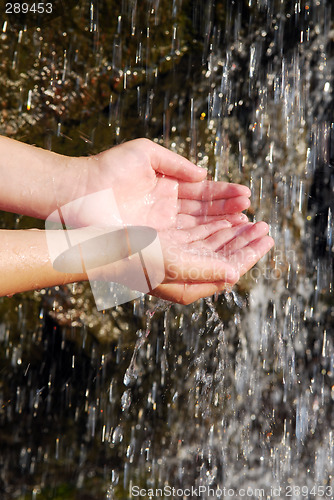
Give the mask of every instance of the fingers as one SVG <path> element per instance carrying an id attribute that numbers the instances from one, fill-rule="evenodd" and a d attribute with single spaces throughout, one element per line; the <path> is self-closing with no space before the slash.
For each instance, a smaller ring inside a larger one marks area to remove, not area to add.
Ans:
<path id="1" fill-rule="evenodd" d="M 226 199 L 241 196 L 250 197 L 251 193 L 250 189 L 246 186 L 233 183 L 223 182 L 218 182 L 205 180 L 199 183 L 179 182 L 179 198 L 205 201 L 209 201 L 219 199 Z"/>
<path id="2" fill-rule="evenodd" d="M 197 248 L 200 247 L 205 248 L 216 253 L 219 249 L 223 249 L 228 244 L 233 241 L 241 234 L 249 228 L 254 225 L 248 221 L 248 223 L 232 227 L 224 228 L 210 235 L 206 239 L 199 241 L 195 241 L 193 245 Z M 222 252 L 220 254 L 229 255 L 229 253 Z"/>
<path id="3" fill-rule="evenodd" d="M 199 299 L 199 298 L 208 297 L 214 295 L 215 293 L 219 293 L 226 289 L 226 282 L 222 281 L 210 283 L 190 284 L 185 284 L 183 293 L 181 301 L 185 304 L 189 304 Z"/>
<path id="4" fill-rule="evenodd" d="M 186 305 L 190 304 L 201 298 L 210 296 L 216 293 L 223 291 L 226 287 L 226 283 L 222 281 L 220 282 L 206 283 L 164 284 L 160 285 L 152 291 L 152 295 L 167 300 Z"/>
<path id="5" fill-rule="evenodd" d="M 249 220 L 246 214 L 241 213 L 239 214 L 225 214 L 223 215 L 223 219 L 231 223 L 233 227 L 234 226 L 235 226 L 249 222 Z"/>
<path id="6" fill-rule="evenodd" d="M 217 221 L 223 219 L 229 222 L 234 226 L 248 222 L 248 217 L 244 214 L 225 214 L 222 216 L 209 216 L 205 215 L 201 216 L 196 216 L 185 214 L 179 214 L 176 219 L 176 224 L 178 228 L 183 229 L 194 227 L 203 224 L 209 223 L 213 221 Z"/>
<path id="7" fill-rule="evenodd" d="M 235 237 L 229 242 L 222 245 L 220 249 L 220 254 L 223 255 L 228 256 L 234 253 L 240 249 L 246 246 L 251 242 L 266 235 L 269 230 L 269 226 L 264 222 L 259 222 L 255 224 L 249 224 L 240 231 L 236 233 Z"/>
<path id="8" fill-rule="evenodd" d="M 200 282 L 209 282 L 224 281 L 231 284 L 236 283 L 240 276 L 249 270 L 274 244 L 273 239 L 267 235 L 269 228 L 263 221 L 255 224 L 250 223 L 232 228 L 225 228 L 217 231 L 205 239 L 199 239 L 192 242 L 190 246 L 176 252 L 173 245 L 167 251 L 167 260 L 168 264 L 166 275 L 167 281 Z M 205 226 L 187 232 L 193 236 L 206 235 L 209 231 L 210 225 L 205 228 Z M 217 253 L 216 248 L 222 248 Z"/>
<path id="9" fill-rule="evenodd" d="M 274 240 L 269 236 L 262 236 L 264 237 L 255 240 L 251 242 L 246 246 L 242 248 L 236 252 L 231 256 L 229 260 L 232 265 L 233 263 L 238 272 L 240 277 L 242 276 L 256 264 L 274 245 Z"/>
<path id="10" fill-rule="evenodd" d="M 151 165 L 154 170 L 162 174 L 179 179 L 179 180 L 193 182 L 200 182 L 207 176 L 207 170 L 197 166 L 185 158 L 151 141 L 147 140 L 148 146 L 148 151 L 151 161 Z"/>
<path id="11" fill-rule="evenodd" d="M 187 282 L 202 283 L 206 283 L 218 281 L 224 281 L 228 283 L 235 283 L 239 277 L 238 271 L 234 263 L 231 264 L 225 257 L 207 249 L 187 247 L 181 248 L 178 244 L 166 245 L 163 250 L 165 263 L 165 283 L 176 282 L 183 283 Z"/>
<path id="12" fill-rule="evenodd" d="M 174 282 L 166 275 L 166 280 L 153 291 L 152 295 L 183 304 L 189 304 L 203 297 L 211 296 L 224 290 L 227 284 L 234 285 L 238 279 L 256 264 L 274 245 L 274 240 L 269 236 L 265 235 L 252 241 L 229 256 L 228 261 L 209 259 L 208 260 L 202 259 L 202 263 L 187 259 L 187 269 L 184 268 L 182 273 L 179 273 Z M 248 228 L 244 231 L 249 233 L 249 238 L 257 232 Z M 262 226 L 262 230 L 266 229 Z"/>
<path id="13" fill-rule="evenodd" d="M 192 243 L 197 241 L 203 243 L 203 241 L 215 233 L 232 227 L 231 222 L 221 219 L 219 220 L 185 229 L 177 229 L 174 231 L 169 230 L 168 235 L 174 242 L 178 241 L 182 244 L 187 243 Z"/>
<path id="14" fill-rule="evenodd" d="M 178 212 L 181 213 L 198 216 L 202 215 L 206 215 L 211 216 L 237 213 L 247 209 L 250 205 L 250 201 L 248 197 L 244 196 L 237 196 L 232 198 L 224 200 L 214 201 L 207 202 L 203 201 L 184 199 L 178 200 Z"/>
<path id="15" fill-rule="evenodd" d="M 189 304 L 201 298 L 210 296 L 215 293 L 219 293 L 226 289 L 227 284 L 226 280 L 219 280 L 210 282 L 183 282 L 165 283 L 160 285 L 154 290 L 152 294 L 158 297 L 182 304 Z M 238 272 L 234 279 L 229 281 L 229 285 L 234 285 L 242 275 L 243 275 L 257 263 L 274 245 L 274 240 L 268 236 L 263 237 L 253 241 L 248 245 L 231 256 L 230 260 L 234 261 L 234 265 Z"/>

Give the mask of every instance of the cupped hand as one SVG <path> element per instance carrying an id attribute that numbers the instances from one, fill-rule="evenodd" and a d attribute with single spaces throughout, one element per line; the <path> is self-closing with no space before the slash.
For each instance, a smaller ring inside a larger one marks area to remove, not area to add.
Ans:
<path id="1" fill-rule="evenodd" d="M 241 213 L 249 207 L 250 190 L 245 186 L 231 183 L 206 181 L 206 170 L 199 168 L 184 158 L 146 139 L 139 139 L 119 145 L 90 159 L 89 191 L 94 192 L 105 189 L 112 188 L 119 212 L 125 225 L 141 225 L 156 228 L 162 246 L 165 266 L 165 280 L 152 291 L 152 295 L 175 302 L 186 304 L 221 291 L 228 285 L 233 285 L 272 248 L 274 241 L 267 235 L 269 227 L 264 223 L 250 224 L 246 215 Z M 94 207 L 90 207 L 85 223 L 95 216 Z"/>
<path id="2" fill-rule="evenodd" d="M 87 192 L 98 192 L 112 187 L 118 210 L 125 225 L 145 225 L 160 231 L 172 228 L 196 226 L 201 223 L 224 218 L 239 224 L 243 219 L 229 218 L 230 214 L 240 213 L 249 207 L 250 190 L 245 186 L 224 182 L 216 182 L 205 180 L 207 173 L 205 169 L 198 167 L 183 157 L 147 139 L 137 139 L 117 146 L 88 159 L 89 169 Z M 86 211 L 81 211 L 80 217 L 81 223 L 90 223 L 95 216 L 94 224 L 98 225 L 99 214 L 104 207 L 86 207 Z M 111 213 L 110 221 L 113 226 Z"/>
<path id="3" fill-rule="evenodd" d="M 167 300 L 183 304 L 189 304 L 201 298 L 209 296 L 222 291 L 228 286 L 232 286 L 268 252 L 274 246 L 274 240 L 267 235 L 269 228 L 265 222 L 254 223 L 246 223 L 236 227 L 229 227 L 219 228 L 219 222 L 213 222 L 203 226 L 199 226 L 183 232 L 160 235 L 164 252 L 166 276 L 164 282 L 152 291 L 152 295 Z"/>
<path id="4" fill-rule="evenodd" d="M 270 250 L 274 243 L 272 238 L 267 235 L 269 228 L 265 222 L 251 223 L 243 223 L 237 226 L 233 226 L 227 220 L 220 220 L 183 229 L 168 229 L 158 233 L 163 258 L 162 260 L 156 247 L 146 247 L 145 252 L 145 264 L 150 271 L 150 277 L 160 273 L 162 282 L 159 286 L 150 291 L 151 295 L 182 304 L 188 304 L 200 298 L 211 295 L 233 285 Z M 132 258 L 97 269 L 94 279 L 117 282 L 131 287 L 135 281 L 137 270 L 133 266 Z M 160 265 L 164 265 L 164 280 L 162 274 Z"/>

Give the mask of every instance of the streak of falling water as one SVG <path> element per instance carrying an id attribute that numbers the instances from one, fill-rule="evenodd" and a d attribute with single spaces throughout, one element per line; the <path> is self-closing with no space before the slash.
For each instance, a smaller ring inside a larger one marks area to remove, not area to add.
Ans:
<path id="1" fill-rule="evenodd" d="M 135 345 L 132 357 L 130 363 L 129 367 L 128 367 L 124 376 L 124 383 L 127 387 L 133 381 L 137 379 L 138 373 L 137 374 L 136 360 L 138 353 L 141 348 L 145 343 L 148 336 L 150 332 L 149 325 L 147 325 L 146 331 L 139 330 L 137 333 L 138 339 Z"/>
<path id="2" fill-rule="evenodd" d="M 138 378 L 138 372 L 136 364 L 137 357 L 139 352 L 143 347 L 146 342 L 151 330 L 152 321 L 153 321 L 155 313 L 162 308 L 168 308 L 168 302 L 166 306 L 163 302 L 157 304 L 152 311 L 146 311 L 146 326 L 145 330 L 138 330 L 137 335 L 138 339 L 137 339 L 131 359 L 130 363 L 125 373 L 123 381 L 126 386 L 128 386 Z M 164 333 L 163 356 L 162 363 L 165 371 L 167 368 L 165 355 L 165 351 L 167 347 L 168 338 L 168 334 L 167 311 L 165 315 L 164 326 Z"/>

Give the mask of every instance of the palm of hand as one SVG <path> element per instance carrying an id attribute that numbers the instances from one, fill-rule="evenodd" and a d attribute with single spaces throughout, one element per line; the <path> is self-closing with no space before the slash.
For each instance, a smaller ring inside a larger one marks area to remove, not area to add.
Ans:
<path id="1" fill-rule="evenodd" d="M 122 221 L 126 225 L 140 225 L 152 227 L 158 231 L 165 230 L 171 227 L 175 227 L 177 222 L 178 208 L 178 181 L 162 176 L 157 175 L 153 184 L 149 179 L 146 186 L 141 185 L 141 190 L 131 190 L 129 184 L 126 195 L 122 199 L 118 201 L 118 207 Z M 133 179 L 135 183 L 135 176 Z"/>
<path id="2" fill-rule="evenodd" d="M 182 157 L 144 139 L 139 139 L 121 145 L 104 152 L 96 156 L 99 160 L 98 171 L 93 173 L 98 183 L 92 182 L 96 190 L 112 187 L 119 211 L 123 222 L 128 225 L 147 225 L 159 231 L 171 228 L 189 227 L 223 218 L 227 219 L 230 214 L 239 213 L 249 207 L 249 190 L 244 186 L 224 182 L 216 183 L 204 180 L 206 173 L 204 169 L 199 169 Z M 188 172 L 189 166 L 195 169 L 195 172 Z M 238 219 L 232 217 L 232 224 Z"/>
<path id="3" fill-rule="evenodd" d="M 157 230 L 165 229 L 175 223 L 177 212 L 178 182 L 176 179 L 168 178 L 154 170 L 148 150 L 148 146 L 151 147 L 151 141 L 141 140 L 135 140 L 116 147 L 97 155 L 98 161 L 98 170 L 93 173 L 98 182 L 93 182 L 96 190 L 112 188 L 118 209 L 123 223 L 127 225 L 144 225 L 152 227 Z"/>
<path id="4" fill-rule="evenodd" d="M 146 140 L 140 139 L 123 144 L 97 156 L 100 161 L 97 190 L 112 186 L 121 217 L 124 224 L 150 226 L 158 231 L 164 255 L 166 276 L 164 282 L 155 289 L 152 294 L 165 299 L 187 304 L 201 297 L 210 295 L 225 288 L 226 283 L 233 284 L 265 254 L 273 245 L 273 240 L 267 236 L 268 226 L 263 223 L 255 224 L 246 224 L 247 217 L 240 213 L 249 206 L 249 190 L 243 186 L 227 183 L 203 181 L 205 174 L 183 158 Z"/>
<path id="5" fill-rule="evenodd" d="M 153 291 L 153 295 L 168 300 L 184 304 L 188 304 L 200 298 L 208 296 L 225 289 L 227 285 L 232 286 L 271 249 L 274 243 L 273 239 L 267 235 L 269 229 L 267 224 L 263 222 L 255 223 L 243 223 L 238 226 L 224 227 L 224 221 L 218 221 L 197 226 L 187 230 L 166 232 L 161 235 L 164 253 L 166 273 L 165 281 Z"/>

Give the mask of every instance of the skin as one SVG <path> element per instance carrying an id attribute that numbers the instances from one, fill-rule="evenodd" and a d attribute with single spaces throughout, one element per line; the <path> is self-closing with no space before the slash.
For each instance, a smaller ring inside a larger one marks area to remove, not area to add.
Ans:
<path id="1" fill-rule="evenodd" d="M 0 191 L 0 209 L 45 219 L 56 209 L 78 198 L 110 188 L 114 195 L 118 209 L 124 224 L 143 225 L 152 227 L 157 230 L 163 253 L 165 268 L 165 280 L 151 294 L 165 299 L 186 304 L 224 289 L 227 283 L 232 285 L 273 246 L 273 240 L 267 235 L 269 227 L 264 223 L 250 224 L 241 212 L 249 207 L 250 192 L 247 187 L 230 183 L 206 181 L 206 170 L 197 167 L 184 158 L 146 139 L 137 139 L 88 158 L 69 158 L 5 138 L 0 137 L 0 170 L 3 181 Z M 68 274 L 53 270 L 47 247 L 45 232 L 36 230 L 22 231 L 2 230 L 0 234 L 2 241 L 0 253 L 0 295 L 7 295 L 26 290 L 43 288 L 88 279 L 85 273 Z M 71 224 L 78 226 L 95 225 L 109 226 L 108 218 L 101 220 L 101 214 L 108 214 L 108 207 L 89 205 L 71 213 Z M 116 278 L 115 269 L 106 276 L 104 269 L 103 278 L 112 281 Z M 118 269 L 116 274 L 122 274 L 123 269 Z"/>
<path id="2" fill-rule="evenodd" d="M 164 299 L 183 304 L 190 304 L 199 298 L 218 293 L 226 289 L 226 285 L 232 286 L 272 248 L 274 243 L 272 238 L 267 235 L 269 227 L 264 221 L 256 224 L 243 224 L 236 227 L 223 229 L 211 234 L 206 238 L 189 242 L 187 245 L 178 247 L 180 263 L 176 266 L 174 260 L 173 265 L 167 265 L 166 277 L 164 282 L 153 291 L 153 295 Z M 196 249 L 195 256 L 192 252 L 190 260 L 188 251 Z M 164 259 L 168 262 L 168 256 Z"/>

